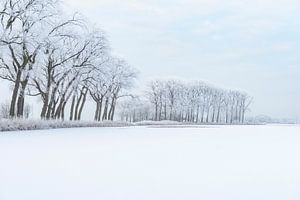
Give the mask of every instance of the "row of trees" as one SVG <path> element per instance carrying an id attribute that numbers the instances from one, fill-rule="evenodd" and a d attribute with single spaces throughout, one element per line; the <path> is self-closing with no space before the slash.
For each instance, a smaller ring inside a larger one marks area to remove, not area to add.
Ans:
<path id="1" fill-rule="evenodd" d="M 137 99 L 123 102 L 121 115 L 124 120 L 130 121 L 153 120 L 157 121 L 164 120 L 170 120 L 182 122 L 201 123 L 245 123 L 245 114 L 251 104 L 252 98 L 245 93 L 239 91 L 225 90 L 213 87 L 202 82 L 197 82 L 187 83 L 176 80 L 171 80 L 163 81 L 157 80 L 151 82 L 144 97 Z"/>
<path id="2" fill-rule="evenodd" d="M 20 118 L 24 117 L 25 102 L 25 96 L 35 96 L 40 98 L 42 102 L 42 107 L 40 115 L 41 119 L 65 119 L 66 107 L 69 107 L 69 120 L 80 120 L 87 98 L 93 99 L 96 105 L 95 115 L 94 120 L 113 120 L 118 99 L 127 95 L 125 91 L 131 88 L 136 77 L 136 73 L 124 60 L 111 56 L 109 44 L 103 31 L 96 29 L 90 29 L 89 24 L 80 19 L 76 14 L 69 17 L 62 12 L 60 3 L 55 0 L 0 0 L 0 78 L 10 82 L 12 86 L 12 91 L 9 108 L 9 114 L 10 118 Z"/>

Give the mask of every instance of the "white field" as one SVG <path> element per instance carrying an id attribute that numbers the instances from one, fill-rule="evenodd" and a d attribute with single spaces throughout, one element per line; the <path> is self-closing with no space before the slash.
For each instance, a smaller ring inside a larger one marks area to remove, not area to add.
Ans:
<path id="1" fill-rule="evenodd" d="M 287 126 L 271 125 L 269 126 L 215 126 L 207 128 L 152 128 L 140 127 L 118 128 L 90 128 L 49 130 L 9 133 L 0 133 L 0 200 L 300 200 L 300 126 Z"/>

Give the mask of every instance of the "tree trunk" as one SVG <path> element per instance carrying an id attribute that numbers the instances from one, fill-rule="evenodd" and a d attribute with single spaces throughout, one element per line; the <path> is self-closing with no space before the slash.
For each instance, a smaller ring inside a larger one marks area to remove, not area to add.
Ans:
<path id="1" fill-rule="evenodd" d="M 202 108 L 201 117 L 201 123 L 204 123 L 204 108 Z"/>
<path id="2" fill-rule="evenodd" d="M 63 98 L 60 100 L 60 102 L 56 110 L 54 115 L 54 119 L 60 119 L 61 117 L 61 113 L 64 101 Z"/>
<path id="3" fill-rule="evenodd" d="M 75 115 L 74 119 L 77 120 L 78 120 L 79 110 L 79 108 L 81 101 L 83 97 L 83 93 L 81 92 L 76 104 L 75 109 Z"/>
<path id="4" fill-rule="evenodd" d="M 221 122 L 220 121 L 220 113 L 221 107 L 219 105 L 217 113 L 217 123 Z"/>
<path id="5" fill-rule="evenodd" d="M 226 112 L 225 121 L 227 125 L 229 121 L 229 115 L 228 106 L 226 106 Z"/>
<path id="6" fill-rule="evenodd" d="M 78 118 L 76 119 L 81 120 L 81 117 L 82 113 L 86 100 L 88 90 L 86 90 L 86 91 L 83 95 L 82 103 L 81 103 L 78 114 Z"/>
<path id="7" fill-rule="evenodd" d="M 54 112 L 56 106 L 55 97 L 57 91 L 57 87 L 55 87 L 52 92 L 51 95 L 50 102 L 49 102 L 47 111 L 46 115 L 46 119 L 48 119 L 48 120 L 53 116 L 53 112 Z"/>
<path id="8" fill-rule="evenodd" d="M 99 105 L 99 103 L 97 100 L 96 104 L 96 108 L 94 118 L 95 121 L 98 121 Z"/>
<path id="9" fill-rule="evenodd" d="M 101 121 L 102 110 L 103 102 L 103 97 L 102 97 L 99 103 L 99 108 L 98 117 L 98 121 Z"/>
<path id="10" fill-rule="evenodd" d="M 170 121 L 173 120 L 173 106 L 171 106 L 170 111 L 169 119 Z"/>
<path id="11" fill-rule="evenodd" d="M 164 106 L 164 119 L 167 120 L 167 103 L 165 103 Z"/>
<path id="12" fill-rule="evenodd" d="M 104 112 L 103 113 L 102 120 L 107 120 L 108 111 L 108 107 L 109 99 L 107 96 L 105 103 Z"/>
<path id="13" fill-rule="evenodd" d="M 196 118 L 196 123 L 199 123 L 199 113 L 200 107 L 198 105 L 197 109 Z"/>
<path id="14" fill-rule="evenodd" d="M 210 109 L 211 108 L 208 108 L 207 111 L 206 123 L 210 122 L 209 121 Z"/>
<path id="15" fill-rule="evenodd" d="M 22 82 L 21 83 L 21 88 L 19 94 L 17 105 L 17 114 L 18 118 L 22 118 L 24 114 L 24 110 L 25 98 L 25 92 L 27 85 L 29 77 L 28 77 Z"/>
<path id="16" fill-rule="evenodd" d="M 45 119 L 46 118 L 46 114 L 48 106 L 49 100 L 49 94 L 46 93 L 43 99 L 43 105 L 42 110 L 40 115 L 41 119 Z"/>
<path id="17" fill-rule="evenodd" d="M 76 95 L 74 93 L 72 100 L 70 111 L 70 115 L 69 120 L 72 121 L 73 120 L 74 110 L 75 103 L 76 99 Z"/>
<path id="18" fill-rule="evenodd" d="M 112 116 L 112 113 L 114 105 L 114 102 L 115 100 L 113 96 L 111 103 L 111 106 L 108 113 L 108 120 L 111 120 Z"/>
<path id="19" fill-rule="evenodd" d="M 25 98 L 24 100 L 25 94 L 25 93 L 22 87 L 21 89 L 18 97 L 17 106 L 17 116 L 18 118 L 22 118 L 24 114 L 24 104 Z"/>
<path id="20" fill-rule="evenodd" d="M 67 103 L 67 101 L 64 101 L 61 111 L 61 118 L 64 122 L 65 116 L 65 107 Z"/>
<path id="21" fill-rule="evenodd" d="M 21 76 L 22 74 L 20 70 L 17 73 L 16 82 L 15 80 L 14 87 L 11 100 L 10 106 L 10 110 L 9 114 L 11 118 L 14 118 L 16 115 L 16 111 L 15 113 L 17 98 L 20 86 L 21 78 Z"/>
<path id="22" fill-rule="evenodd" d="M 114 119 L 115 112 L 116 106 L 116 102 L 113 107 L 111 119 L 112 122 Z"/>
<path id="23" fill-rule="evenodd" d="M 158 104 L 156 102 L 155 107 L 155 121 L 158 121 Z"/>

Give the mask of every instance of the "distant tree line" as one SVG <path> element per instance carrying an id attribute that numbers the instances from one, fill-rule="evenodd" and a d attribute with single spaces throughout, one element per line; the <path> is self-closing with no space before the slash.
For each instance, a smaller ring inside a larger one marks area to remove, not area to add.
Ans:
<path id="1" fill-rule="evenodd" d="M 43 119 L 80 120 L 87 98 L 91 98 L 96 104 L 94 119 L 98 121 L 103 120 L 113 120 L 117 104 L 120 98 L 127 96 L 126 90 L 131 88 L 137 73 L 122 59 L 111 56 L 109 43 L 104 32 L 96 28 L 91 29 L 89 24 L 75 14 L 70 17 L 63 13 L 59 1 L 53 0 L 0 0 L 0 78 L 11 83 L 12 92 L 8 108 L 1 108 L 7 110 L 9 118 L 22 118 L 27 117 L 26 96 L 35 96 L 41 99 L 43 105 L 39 116 Z M 69 112 L 65 111 L 68 103 Z"/>
<path id="2" fill-rule="evenodd" d="M 157 80 L 151 82 L 144 96 L 122 102 L 121 116 L 123 120 L 134 122 L 145 120 L 156 120 L 154 121 L 169 120 L 182 122 L 199 123 L 224 123 L 228 124 L 239 123 L 241 124 L 245 122 L 245 115 L 252 101 L 252 98 L 244 92 L 220 89 L 209 85 L 199 81 L 187 83 L 176 80 L 169 80 L 165 81 Z"/>

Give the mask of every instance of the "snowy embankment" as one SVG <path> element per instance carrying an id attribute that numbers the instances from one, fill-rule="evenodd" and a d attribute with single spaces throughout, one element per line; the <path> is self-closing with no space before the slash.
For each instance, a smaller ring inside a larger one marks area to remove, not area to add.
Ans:
<path id="1" fill-rule="evenodd" d="M 13 132 L 9 134 L 0 134 L 0 200 L 91 200 L 95 199 L 104 200 L 267 200 L 300 200 L 300 162 L 299 158 L 300 146 L 300 126 L 290 126 L 268 125 L 266 126 L 210 126 L 210 128 L 158 128 L 136 127 L 112 128 L 88 128 L 28 131 L 25 135 L 20 132 Z"/>
<path id="2" fill-rule="evenodd" d="M 144 121 L 132 123 L 137 126 L 143 126 L 158 125 L 182 125 L 184 124 L 179 122 L 166 120 L 162 121 L 155 121 L 147 120 L 149 121 Z"/>
<path id="3" fill-rule="evenodd" d="M 124 127 L 132 125 L 130 123 L 122 122 L 117 122 L 107 121 L 99 122 L 77 121 L 70 121 L 42 120 L 0 120 L 0 132 L 3 131 L 8 131 L 29 130 L 36 130 L 47 129 L 68 128 L 90 127 Z"/>
<path id="4" fill-rule="evenodd" d="M 198 126 L 203 125 L 207 126 L 207 125 L 211 126 L 220 125 L 241 125 L 243 124 L 235 123 L 231 124 L 221 123 L 201 123 L 183 122 L 172 121 L 168 120 L 156 121 L 147 120 L 149 121 L 145 121 L 137 122 L 133 123 L 133 125 L 138 126 L 173 126 Z M 265 125 L 267 124 L 257 123 L 253 123 L 247 122 L 242 125 Z"/>
<path id="5" fill-rule="evenodd" d="M 39 120 L 9 120 L 0 120 L 0 132 L 9 131 L 14 131 L 37 130 L 49 129 L 66 128 L 78 128 L 87 127 L 85 128 L 92 127 L 120 127 L 135 126 L 139 126 L 162 127 L 166 128 L 179 127 L 177 128 L 184 127 L 200 126 L 227 125 L 225 124 L 217 124 L 207 123 L 201 124 L 172 121 L 167 120 L 163 121 L 144 121 L 132 123 L 127 122 L 115 121 L 114 122 L 110 121 L 97 122 L 91 121 L 73 121 Z M 255 125 L 253 124 L 247 124 L 250 125 Z"/>

